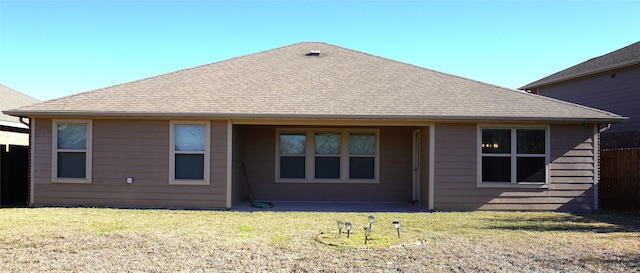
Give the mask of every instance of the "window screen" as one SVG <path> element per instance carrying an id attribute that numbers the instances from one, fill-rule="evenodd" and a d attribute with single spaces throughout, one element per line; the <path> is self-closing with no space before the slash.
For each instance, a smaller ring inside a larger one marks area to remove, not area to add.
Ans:
<path id="1" fill-rule="evenodd" d="M 176 180 L 203 180 L 205 176 L 205 158 L 205 149 L 206 125 L 190 125 L 174 125 L 175 141 L 174 175 Z"/>
<path id="2" fill-rule="evenodd" d="M 354 179 L 373 179 L 375 176 L 375 160 L 376 138 L 374 134 L 350 134 L 349 141 L 349 178 Z"/>
<path id="3" fill-rule="evenodd" d="M 57 178 L 86 178 L 87 142 L 87 124 L 61 123 L 57 124 L 57 142 L 56 146 L 57 150 Z"/>
<path id="4" fill-rule="evenodd" d="M 306 155 L 306 135 L 302 133 L 284 133 L 280 135 L 280 178 L 305 178 Z"/>

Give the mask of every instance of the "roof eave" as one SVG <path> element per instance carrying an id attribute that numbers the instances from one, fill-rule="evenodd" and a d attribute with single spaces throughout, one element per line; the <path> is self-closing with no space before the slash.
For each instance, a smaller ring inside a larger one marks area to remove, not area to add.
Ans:
<path id="1" fill-rule="evenodd" d="M 312 114 L 252 114 L 230 113 L 181 113 L 147 112 L 93 112 L 71 111 L 27 111 L 11 110 L 3 113 L 14 116 L 34 118 L 43 117 L 77 117 L 112 118 L 182 118 L 201 119 L 205 118 L 224 119 L 277 119 L 300 120 L 404 120 L 438 122 L 460 122 L 464 121 L 481 122 L 540 122 L 563 123 L 569 122 L 586 123 L 619 123 L 629 118 L 620 116 L 600 117 L 546 117 L 524 116 L 462 116 L 426 115 L 334 115 Z"/>

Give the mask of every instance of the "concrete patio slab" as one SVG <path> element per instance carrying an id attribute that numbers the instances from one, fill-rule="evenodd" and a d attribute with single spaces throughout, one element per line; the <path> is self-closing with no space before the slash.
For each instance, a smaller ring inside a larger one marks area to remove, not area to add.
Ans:
<path id="1" fill-rule="evenodd" d="M 232 211 L 254 212 L 257 211 L 289 211 L 312 212 L 427 212 L 428 210 L 421 206 L 406 202 L 322 202 L 300 202 L 280 201 L 270 202 L 274 206 L 270 208 L 257 208 L 252 206 L 250 202 L 239 203 L 231 208 Z"/>

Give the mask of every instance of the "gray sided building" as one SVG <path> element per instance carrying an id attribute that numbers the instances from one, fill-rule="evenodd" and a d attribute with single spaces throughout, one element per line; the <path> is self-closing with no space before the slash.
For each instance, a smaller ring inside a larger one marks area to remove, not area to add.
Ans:
<path id="1" fill-rule="evenodd" d="M 579 104 L 616 113 L 629 118 L 626 122 L 612 125 L 610 129 L 601 134 L 601 148 L 605 149 L 614 148 L 621 148 L 640 147 L 640 41 L 603 55 L 588 60 L 528 84 L 519 89 L 536 94 Z"/>

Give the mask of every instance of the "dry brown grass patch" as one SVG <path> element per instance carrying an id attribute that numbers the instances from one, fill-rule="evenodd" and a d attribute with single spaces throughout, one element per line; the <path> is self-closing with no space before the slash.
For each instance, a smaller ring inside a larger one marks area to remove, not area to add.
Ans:
<path id="1" fill-rule="evenodd" d="M 0 209 L 0 272 L 123 272 L 322 272 L 385 272 L 392 271 L 415 272 L 502 272 L 631 272 L 640 270 L 640 215 L 611 213 L 579 214 L 548 212 L 448 212 L 426 213 L 377 213 L 372 238 L 365 247 L 362 228 L 366 223 L 367 213 L 275 212 L 252 212 L 59 208 L 40 208 L 36 209 Z M 344 231 L 338 237 L 336 220 L 353 221 L 354 232 L 348 240 Z M 394 219 L 402 219 L 401 238 L 398 238 L 390 222 Z"/>

